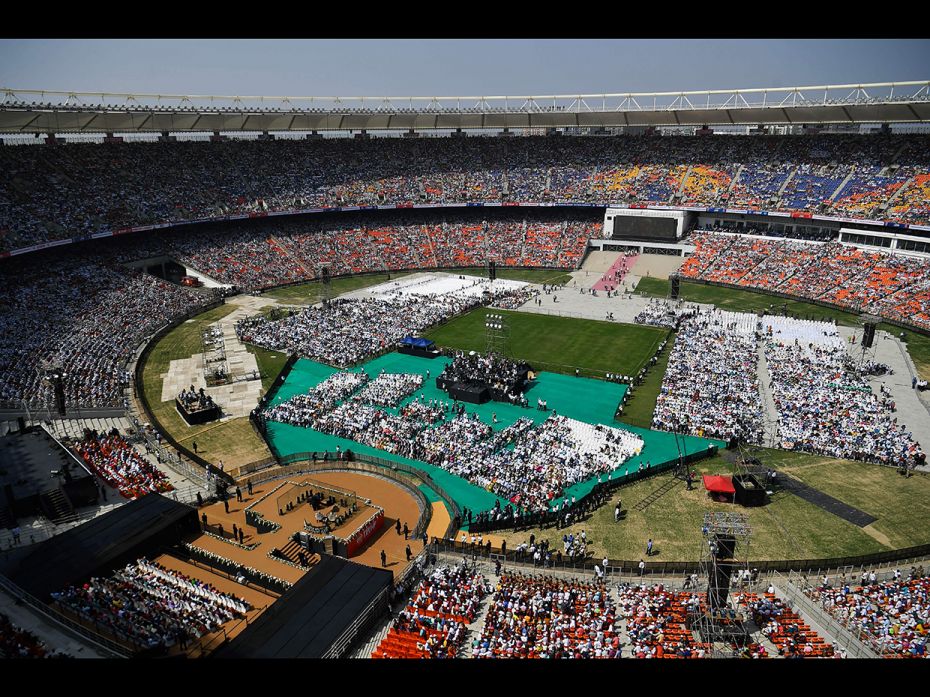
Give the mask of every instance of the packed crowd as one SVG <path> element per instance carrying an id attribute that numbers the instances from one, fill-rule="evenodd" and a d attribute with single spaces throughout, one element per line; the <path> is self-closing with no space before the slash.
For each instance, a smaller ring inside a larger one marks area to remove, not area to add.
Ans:
<path id="1" fill-rule="evenodd" d="M 616 607 L 607 589 L 603 584 L 506 572 L 501 578 L 488 609 L 483 631 L 473 644 L 473 656 L 481 658 L 560 658 L 571 659 L 594 658 L 619 658 L 621 653 L 620 637 L 616 627 Z"/>
<path id="2" fill-rule="evenodd" d="M 461 565 L 457 567 L 442 566 L 437 568 L 418 585 L 405 609 L 400 612 L 388 633 L 372 654 L 372 658 L 456 658 L 466 637 L 467 626 L 475 621 L 480 602 L 492 590 L 482 575 Z"/>
<path id="3" fill-rule="evenodd" d="M 64 653 L 51 650 L 42 640 L 32 633 L 15 625 L 5 614 L 0 613 L 0 658 L 7 659 L 52 658 L 62 658 L 71 657 Z"/>
<path id="4" fill-rule="evenodd" d="M 874 575 L 860 586 L 846 583 L 836 588 L 822 586 L 809 592 L 813 600 L 819 602 L 825 610 L 835 617 L 857 636 L 864 636 L 881 655 L 920 658 L 928 658 L 927 642 L 930 631 L 930 578 L 914 573 L 907 579 L 901 578 L 899 571 L 897 579 L 884 583 L 876 583 Z"/>
<path id="5" fill-rule="evenodd" d="M 753 315 L 714 310 L 696 315 L 683 321 L 670 356 L 653 417 L 653 428 L 729 440 L 734 438 L 749 442 L 761 442 L 763 433 L 763 405 L 757 378 L 756 319 Z"/>
<path id="6" fill-rule="evenodd" d="M 682 302 L 672 303 L 656 298 L 650 298 L 645 308 L 634 317 L 634 323 L 676 329 L 677 329 L 684 318 L 695 316 L 698 311 L 696 307 L 688 307 Z"/>
<path id="7" fill-rule="evenodd" d="M 133 500 L 149 493 L 172 491 L 173 487 L 165 474 L 147 460 L 116 432 L 103 436 L 93 431 L 85 430 L 84 439 L 74 445 L 75 451 L 94 473 L 120 492 L 122 496 Z"/>
<path id="8" fill-rule="evenodd" d="M 618 615 L 626 618 L 632 656 L 636 658 L 705 658 L 708 646 L 696 643 L 688 621 L 688 614 L 702 610 L 702 599 L 697 593 L 677 592 L 666 588 L 662 585 L 638 585 L 625 583 L 619 585 L 617 590 L 619 598 Z"/>
<path id="9" fill-rule="evenodd" d="M 736 596 L 737 605 L 747 608 L 755 623 L 760 629 L 762 635 L 769 639 L 778 649 L 778 654 L 786 658 L 823 658 L 834 657 L 836 652 L 834 646 L 828 644 L 793 610 L 782 600 L 773 593 L 766 593 L 760 596 L 754 593 L 746 593 Z"/>
<path id="10" fill-rule="evenodd" d="M 524 416 L 497 432 L 473 414 L 466 414 L 463 406 L 440 400 L 427 400 L 421 395 L 402 407 L 396 414 L 370 406 L 363 394 L 378 381 L 370 382 L 359 395 L 351 396 L 368 378 L 362 373 L 338 373 L 307 394 L 295 396 L 265 410 L 264 419 L 300 426 L 354 441 L 395 454 L 433 464 L 486 489 L 524 511 L 547 511 L 558 502 L 557 497 L 566 487 L 593 477 L 606 475 L 642 450 L 643 440 L 627 431 L 602 425 L 591 425 L 552 413 L 540 426 Z"/>
<path id="11" fill-rule="evenodd" d="M 390 373 L 382 372 L 359 393 L 358 398 L 364 403 L 376 406 L 389 407 L 395 407 L 405 398 L 420 388 L 423 384 L 423 376 L 418 374 Z"/>
<path id="12" fill-rule="evenodd" d="M 243 617 L 250 608 L 246 602 L 219 591 L 209 584 L 169 569 L 147 559 L 141 558 L 105 578 L 92 577 L 87 583 L 50 594 L 59 605 L 96 624 L 101 625 L 132 644 L 148 649 L 169 649 L 178 643 L 183 650 L 188 642 L 218 629 L 229 620 Z"/>
<path id="13" fill-rule="evenodd" d="M 89 254 L 67 255 L 62 252 L 43 259 L 22 258 L 3 260 L 0 268 L 0 401 L 17 406 L 24 400 L 36 407 L 54 405 L 54 387 L 43 376 L 46 367 L 62 372 L 66 407 L 122 405 L 122 387 L 129 383 L 125 365 L 140 342 L 175 317 L 210 302 L 212 296 L 161 281 L 140 271 L 133 271 Z"/>
<path id="14" fill-rule="evenodd" d="M 64 146 L 0 147 L 0 165 L 8 175 L 0 185 L 0 227 L 4 232 L 2 250 L 58 239 L 147 224 L 175 223 L 234 214 L 262 214 L 311 208 L 395 204 L 530 201 L 634 201 L 667 204 L 680 192 L 683 204 L 836 212 L 854 216 L 873 216 L 894 193 L 901 193 L 883 215 L 903 222 L 926 222 L 930 215 L 924 184 L 928 178 L 927 137 L 920 135 L 817 135 L 797 136 L 634 137 L 353 139 L 95 144 L 69 144 Z M 554 231 L 541 229 L 539 237 L 554 237 Z"/>
<path id="15" fill-rule="evenodd" d="M 430 327 L 482 304 L 488 304 L 498 298 L 526 294 L 525 288 L 495 288 L 489 284 L 481 293 L 448 293 L 441 295 L 398 294 L 388 297 L 333 301 L 326 307 L 310 307 L 279 320 L 271 320 L 258 316 L 244 319 L 237 323 L 236 330 L 240 340 L 273 350 L 285 352 L 343 367 L 357 363 L 365 358 L 396 346 L 404 337 L 418 334 Z"/>
<path id="16" fill-rule="evenodd" d="M 835 242 L 815 242 L 754 237 L 698 231 L 685 240 L 696 246 L 696 251 L 682 266 L 681 273 L 684 277 L 783 293 L 807 299 L 825 302 L 858 312 L 865 312 L 930 329 L 930 262 L 925 258 L 891 254 L 885 251 L 860 249 Z"/>
<path id="17" fill-rule="evenodd" d="M 898 466 L 921 464 L 926 457 L 911 432 L 892 415 L 894 404 L 890 397 L 873 393 L 867 379 L 856 366 L 839 337 L 823 335 L 823 330 L 815 326 L 812 335 L 802 338 L 781 334 L 770 335 L 764 343 L 764 351 L 772 381 L 771 388 L 778 415 L 778 436 L 782 448 L 822 454 L 833 457 L 869 461 Z M 811 325 L 833 326 L 816 322 Z"/>

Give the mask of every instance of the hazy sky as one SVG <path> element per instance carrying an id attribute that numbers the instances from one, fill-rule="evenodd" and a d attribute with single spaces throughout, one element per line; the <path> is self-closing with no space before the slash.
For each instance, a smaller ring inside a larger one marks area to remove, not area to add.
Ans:
<path id="1" fill-rule="evenodd" d="M 248 40 L 192 39 L 170 40 L 137 39 L 133 40 L 0 40 L 0 88 L 237 95 L 350 96 L 417 96 L 593 93 L 773 87 L 930 79 L 930 40 L 690 40 L 680 39 L 658 40 L 501 40 Z"/>

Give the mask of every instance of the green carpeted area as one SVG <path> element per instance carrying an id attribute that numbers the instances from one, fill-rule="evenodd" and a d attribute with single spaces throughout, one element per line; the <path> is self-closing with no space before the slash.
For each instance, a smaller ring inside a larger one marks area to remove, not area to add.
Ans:
<path id="1" fill-rule="evenodd" d="M 538 399 L 545 399 L 550 410 L 577 420 L 627 429 L 644 439 L 643 451 L 610 474 L 612 478 L 622 477 L 647 463 L 654 469 L 665 469 L 674 465 L 678 458 L 678 446 L 674 434 L 648 430 L 617 423 L 614 419 L 615 410 L 627 389 L 626 385 L 542 371 L 526 394 L 531 406 L 527 408 L 496 402 L 480 405 L 466 403 L 466 409 L 497 430 L 503 429 L 521 417 L 529 418 L 539 424 L 551 414 L 535 408 Z M 411 465 L 426 473 L 462 506 L 478 511 L 493 507 L 498 497 L 482 488 L 432 465 L 398 456 L 358 443 L 305 428 L 268 421 L 268 438 L 280 457 L 302 452 L 336 451 L 336 447 Z M 444 357 L 431 359 L 389 352 L 353 370 L 365 371 L 373 380 L 380 372 L 421 374 L 425 377 L 423 388 L 402 402 L 401 406 L 421 395 L 426 399 L 448 401 L 448 395 L 436 387 L 435 378 L 450 360 Z M 303 358 L 296 363 L 284 383 L 275 390 L 269 404 L 276 404 L 308 391 L 338 370 Z M 713 445 L 723 447 L 723 442 L 688 436 L 678 436 L 683 455 L 705 452 Z M 598 481 L 594 478 L 571 486 L 563 495 L 581 497 L 588 493 Z"/>

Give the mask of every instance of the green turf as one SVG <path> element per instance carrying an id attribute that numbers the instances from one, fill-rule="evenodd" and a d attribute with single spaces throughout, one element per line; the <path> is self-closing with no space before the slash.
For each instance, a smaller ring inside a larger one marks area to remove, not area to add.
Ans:
<path id="1" fill-rule="evenodd" d="M 265 392 L 270 388 L 276 378 L 283 368 L 288 358 L 287 354 L 269 350 L 258 346 L 247 344 L 243 344 L 249 352 L 255 355 L 259 371 L 262 378 L 262 391 Z"/>
<path id="2" fill-rule="evenodd" d="M 668 331 L 652 327 L 594 320 L 577 319 L 531 313 L 500 311 L 508 317 L 510 328 L 510 344 L 508 355 L 516 359 L 525 360 L 540 370 L 573 374 L 577 366 L 584 374 L 602 377 L 608 372 L 631 375 L 637 373 L 653 355 Z M 479 308 L 429 332 L 426 336 L 442 346 L 465 350 L 486 351 L 485 326 L 486 308 Z"/>
<path id="3" fill-rule="evenodd" d="M 702 541 L 700 531 L 704 511 L 736 511 L 748 514 L 752 532 L 749 557 L 755 560 L 782 559 L 811 559 L 868 554 L 896 548 L 930 543 L 930 528 L 917 522 L 930 519 L 930 477 L 916 475 L 905 481 L 893 468 L 775 450 L 762 450 L 764 462 L 879 518 L 874 524 L 862 529 L 789 493 L 780 490 L 766 506 L 748 509 L 711 501 L 699 481 L 691 493 L 680 482 L 643 511 L 634 510 L 637 503 L 672 479 L 669 473 L 620 488 L 610 502 L 583 521 L 565 530 L 532 530 L 502 533 L 511 549 L 534 533 L 538 539 L 548 539 L 554 544 L 570 530 L 577 534 L 584 528 L 597 558 L 606 553 L 610 559 L 637 561 L 644 556 L 645 540 L 652 538 L 658 551 L 655 562 L 699 559 Z M 734 468 L 719 455 L 696 463 L 691 467 L 699 473 L 730 474 Z M 626 519 L 615 523 L 613 512 L 618 498 L 627 512 Z"/>
<path id="4" fill-rule="evenodd" d="M 673 347 L 675 335 L 673 333 L 669 342 L 659 356 L 656 364 L 650 367 L 646 377 L 640 385 L 636 386 L 624 407 L 624 411 L 618 420 L 624 423 L 644 428 L 651 428 L 657 398 L 659 394 L 671 351 Z"/>
<path id="5" fill-rule="evenodd" d="M 273 422 L 268 422 L 268 437 L 281 456 L 304 452 L 334 451 L 338 447 L 411 465 L 427 473 L 461 505 L 476 510 L 486 510 L 495 504 L 497 496 L 441 469 L 422 462 L 396 456 L 374 448 L 305 428 Z M 526 395 L 533 406 L 539 397 L 560 414 L 586 422 L 616 426 L 614 412 L 626 389 L 624 385 L 580 377 L 542 372 Z M 447 395 L 436 387 L 434 378 L 450 360 L 442 357 L 433 360 L 390 352 L 359 367 L 373 377 L 382 371 L 430 374 L 422 389 L 406 401 L 422 394 L 425 399 L 448 400 Z M 640 462 L 656 467 L 677 461 L 678 451 L 673 434 L 626 427 L 641 436 L 645 442 L 642 453 L 615 470 L 614 478 L 638 470 Z M 328 366 L 307 360 L 299 360 L 285 382 L 272 395 L 271 404 L 281 403 L 296 394 L 302 394 L 336 371 Z M 506 427 L 522 416 L 539 423 L 550 413 L 496 402 L 480 405 L 466 404 L 466 410 L 498 430 Z M 723 446 L 719 441 L 687 437 L 683 444 L 685 454 L 704 453 L 711 444 Z M 566 496 L 584 496 L 596 483 L 596 478 L 575 485 L 566 490 Z M 498 422 L 493 424 L 495 414 Z"/>
<path id="6" fill-rule="evenodd" d="M 905 336 L 904 340 L 906 344 L 908 352 L 915 365 L 916 370 L 923 380 L 930 380 L 930 337 L 923 335 L 911 330 L 906 330 L 896 326 L 885 323 L 881 323 L 876 327 L 880 330 L 883 330 L 895 336 L 899 336 L 903 332 Z"/>
<path id="7" fill-rule="evenodd" d="M 191 427 L 177 413 L 173 400 L 161 402 L 163 380 L 162 375 L 167 373 L 171 360 L 187 358 L 201 351 L 201 332 L 206 326 L 219 320 L 235 310 L 236 305 L 224 304 L 183 323 L 169 332 L 156 343 L 143 366 L 142 392 L 151 410 L 164 429 L 181 444 L 190 448 L 193 441 L 198 443 L 198 454 L 214 464 L 222 460 L 225 465 L 232 467 L 268 457 L 271 453 L 245 417 Z M 261 370 L 273 370 L 281 355 L 266 351 L 256 354 Z M 274 376 L 266 378 L 269 384 Z M 263 377 L 263 389 L 267 381 Z"/>

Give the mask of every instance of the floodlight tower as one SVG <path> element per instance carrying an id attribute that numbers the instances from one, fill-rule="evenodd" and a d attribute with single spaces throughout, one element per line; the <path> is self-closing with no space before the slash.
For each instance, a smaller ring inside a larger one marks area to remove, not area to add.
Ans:
<path id="1" fill-rule="evenodd" d="M 487 355 L 494 354 L 505 356 L 509 354 L 510 338 L 510 330 L 509 319 L 505 314 L 495 312 L 487 314 L 485 319 L 486 341 L 486 351 Z"/>

